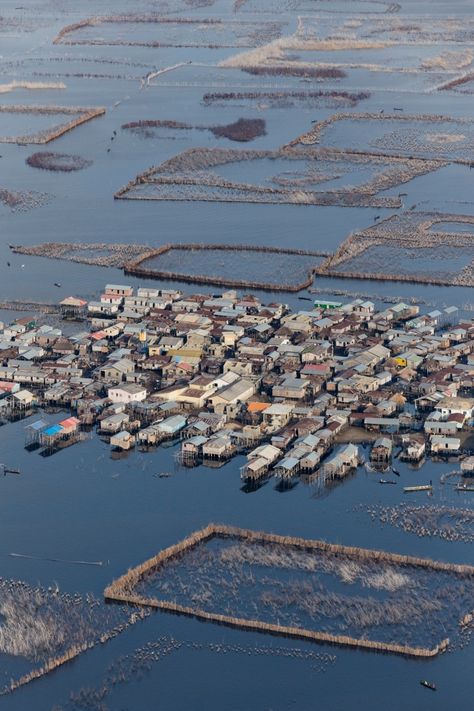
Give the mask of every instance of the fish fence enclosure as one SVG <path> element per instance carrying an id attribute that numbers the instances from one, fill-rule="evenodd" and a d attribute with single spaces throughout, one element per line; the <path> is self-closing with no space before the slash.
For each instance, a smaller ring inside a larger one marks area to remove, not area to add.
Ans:
<path id="1" fill-rule="evenodd" d="M 459 622 L 471 608 L 474 585 L 474 567 L 440 562 L 391 553 L 259 532 L 222 525 L 210 524 L 129 571 L 106 588 L 104 594 L 106 600 L 160 609 L 242 629 L 416 657 L 434 657 L 450 643 L 445 634 L 455 637 L 459 630 Z M 327 578 L 336 579 L 334 589 L 330 589 Z M 341 585 L 347 587 L 348 595 L 340 594 Z M 379 638 L 370 640 L 371 632 Z"/>

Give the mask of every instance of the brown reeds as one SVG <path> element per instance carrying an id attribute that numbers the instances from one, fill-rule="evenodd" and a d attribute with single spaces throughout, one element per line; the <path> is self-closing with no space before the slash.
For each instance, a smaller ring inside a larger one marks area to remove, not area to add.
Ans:
<path id="1" fill-rule="evenodd" d="M 327 643 L 417 657 L 432 657 L 445 650 L 449 642 L 446 638 L 432 648 L 415 647 L 393 643 L 373 641 L 293 627 L 208 612 L 199 608 L 186 606 L 167 601 L 144 597 L 135 593 L 135 588 L 142 578 L 188 550 L 215 537 L 222 538 L 233 538 L 253 543 L 268 543 L 308 551 L 318 551 L 338 556 L 342 555 L 353 560 L 362 560 L 422 568 L 426 570 L 449 572 L 461 577 L 473 578 L 474 574 L 474 566 L 448 563 L 376 550 L 364 549 L 319 541 L 260 532 L 225 525 L 209 524 L 208 526 L 192 534 L 182 541 L 165 549 L 145 562 L 130 570 L 106 588 L 104 592 L 105 599 L 137 605 L 161 609 L 243 629 L 255 630 Z"/>

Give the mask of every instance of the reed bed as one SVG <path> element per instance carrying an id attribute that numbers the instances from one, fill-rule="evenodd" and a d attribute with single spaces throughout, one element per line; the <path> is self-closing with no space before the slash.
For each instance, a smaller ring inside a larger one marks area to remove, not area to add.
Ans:
<path id="1" fill-rule="evenodd" d="M 74 172 L 91 166 L 93 162 L 78 155 L 73 155 L 60 153 L 46 152 L 37 152 L 29 156 L 25 161 L 29 166 L 40 169 L 56 172 Z"/>
<path id="2" fill-rule="evenodd" d="M 24 658 L 35 666 L 31 671 L 16 679 L 12 678 L 8 684 L 0 689 L 0 696 L 8 694 L 36 679 L 40 678 L 85 651 L 118 635 L 131 624 L 147 616 L 147 610 L 130 613 L 104 606 L 102 602 L 92 595 L 62 593 L 56 588 L 33 587 L 21 581 L 0 579 L 0 613 L 3 618 L 0 630 L 0 653 L 12 657 Z"/>
<path id="3" fill-rule="evenodd" d="M 398 608 L 393 601 L 386 607 L 379 605 L 374 597 L 364 601 L 371 607 L 369 612 L 357 597 L 351 603 L 350 598 L 339 599 L 323 590 L 296 582 L 288 598 L 288 581 L 277 583 L 270 579 L 271 590 L 263 598 L 268 610 L 278 612 L 279 619 L 285 618 L 284 608 L 288 603 L 291 610 L 297 602 L 311 614 L 340 615 L 344 604 L 347 608 L 347 625 L 361 625 L 366 628 L 381 626 L 392 608 L 390 624 L 397 625 L 416 613 L 416 605 L 427 614 L 440 610 L 447 597 L 451 600 L 454 593 L 450 584 L 439 590 L 439 595 L 420 597 L 417 581 L 413 577 L 413 572 L 419 571 L 452 575 L 454 581 L 460 585 L 461 597 L 464 603 L 474 577 L 474 566 L 451 564 L 408 556 L 252 531 L 228 526 L 211 524 L 134 568 L 107 587 L 104 593 L 106 599 L 153 607 L 233 626 L 331 643 L 421 657 L 434 656 L 447 647 L 447 639 L 430 647 L 399 644 L 391 640 L 383 642 L 323 631 L 316 631 L 291 624 L 277 624 L 260 619 L 250 619 L 233 615 L 232 605 L 237 605 L 238 596 L 232 582 L 232 574 L 247 577 L 247 585 L 255 586 L 253 575 L 244 567 L 255 554 L 258 566 L 294 569 L 301 565 L 305 571 L 322 570 L 327 572 L 336 570 L 350 583 L 361 577 L 371 587 L 399 593 L 400 589 L 407 585 L 411 592 Z M 146 587 L 157 573 L 163 574 L 170 564 L 173 577 L 157 583 L 162 592 L 176 595 L 173 584 L 182 585 L 177 569 L 187 551 L 202 551 L 202 545 L 213 540 L 234 539 L 239 543 L 222 554 L 227 557 L 222 562 L 232 566 L 220 582 L 224 590 L 222 604 L 226 605 L 225 595 L 230 599 L 225 615 L 205 608 L 214 601 L 212 584 L 205 580 L 201 589 L 196 574 L 208 565 L 215 573 L 217 566 L 215 555 L 208 561 L 204 552 L 196 560 L 192 575 L 194 582 L 183 592 L 195 602 L 191 605 L 146 595 Z M 412 598 L 413 607 L 406 610 L 407 598 Z M 318 563 L 315 567 L 311 555 L 318 555 Z M 294 621 L 294 614 L 290 613 L 287 621 Z M 414 590 L 418 590 L 415 601 L 413 597 Z M 322 604 L 325 612 L 320 612 Z"/>
<path id="4" fill-rule="evenodd" d="M 50 142 L 88 121 L 105 114 L 105 108 L 89 108 L 75 107 L 53 106 L 8 105 L 7 105 L 0 105 L 0 113 L 43 115 L 57 115 L 74 116 L 76 117 L 58 126 L 54 126 L 49 129 L 41 130 L 32 134 L 20 136 L 0 136 L 0 143 L 35 144 L 45 144 Z"/>

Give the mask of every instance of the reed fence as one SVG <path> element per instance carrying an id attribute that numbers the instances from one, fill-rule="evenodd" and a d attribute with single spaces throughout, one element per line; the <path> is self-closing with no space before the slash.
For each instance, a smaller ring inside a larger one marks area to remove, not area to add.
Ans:
<path id="1" fill-rule="evenodd" d="M 106 600 L 160 609 L 242 629 L 259 631 L 320 642 L 397 654 L 411 657 L 430 658 L 445 650 L 449 643 L 449 639 L 442 639 L 434 648 L 415 647 L 408 645 L 370 640 L 269 623 L 258 620 L 244 619 L 205 611 L 195 607 L 185 606 L 174 602 L 145 597 L 135 594 L 134 588 L 141 579 L 173 558 L 212 538 L 232 538 L 252 542 L 277 544 L 309 551 L 319 551 L 334 555 L 342 555 L 355 559 L 418 567 L 430 570 L 448 572 L 464 577 L 474 577 L 474 566 L 462 564 L 449 563 L 389 552 L 328 543 L 324 541 L 285 536 L 212 523 L 204 528 L 192 534 L 182 541 L 167 548 L 151 558 L 135 567 L 113 582 L 103 591 Z"/>

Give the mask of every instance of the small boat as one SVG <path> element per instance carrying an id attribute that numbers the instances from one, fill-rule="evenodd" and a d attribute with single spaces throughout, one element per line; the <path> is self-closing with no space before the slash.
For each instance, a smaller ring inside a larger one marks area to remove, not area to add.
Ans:
<path id="1" fill-rule="evenodd" d="M 58 287 L 59 288 L 61 287 L 61 283 L 57 282 L 54 282 L 54 286 Z"/>
<path id="2" fill-rule="evenodd" d="M 396 476 L 400 476 L 400 474 L 398 470 L 396 468 L 392 467 L 392 471 Z"/>
<path id="3" fill-rule="evenodd" d="M 463 484 L 459 484 L 456 486 L 456 490 L 459 491 L 474 491 L 474 485 Z"/>
<path id="4" fill-rule="evenodd" d="M 432 485 L 420 485 L 418 486 L 410 486 L 404 487 L 404 492 L 407 493 L 413 492 L 428 491 L 432 491 Z"/>
<path id="5" fill-rule="evenodd" d="M 310 301 L 313 299 L 309 298 L 311 297 L 301 296 L 296 297 L 300 300 Z"/>
<path id="6" fill-rule="evenodd" d="M 159 478 L 167 478 L 172 476 L 171 473 L 167 472 L 162 472 L 158 474 Z"/>
<path id="7" fill-rule="evenodd" d="M 434 691 L 438 690 L 437 689 L 436 685 L 432 682 L 430 682 L 426 680 L 421 680 L 420 683 L 423 686 Z"/>
<path id="8" fill-rule="evenodd" d="M 391 484 L 395 485 L 396 483 L 395 481 L 383 479 L 380 479 L 379 482 L 381 484 Z"/>

